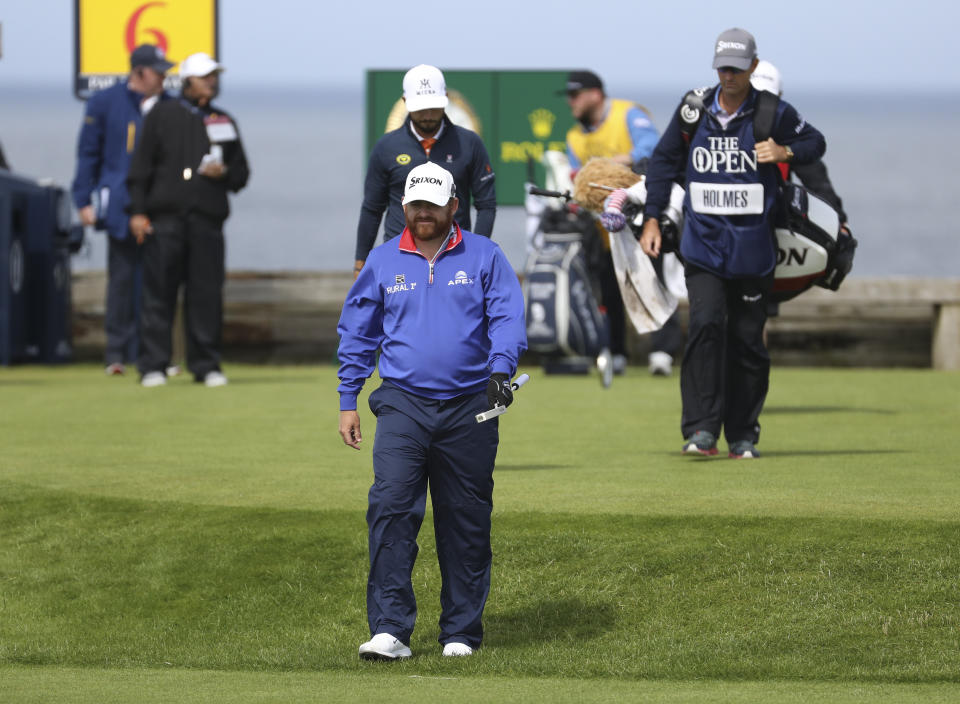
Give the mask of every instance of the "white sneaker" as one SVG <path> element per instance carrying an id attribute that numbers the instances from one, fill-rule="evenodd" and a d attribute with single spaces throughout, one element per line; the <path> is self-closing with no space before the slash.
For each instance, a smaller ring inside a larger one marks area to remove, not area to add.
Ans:
<path id="1" fill-rule="evenodd" d="M 391 660 L 408 658 L 412 656 L 410 648 L 405 645 L 393 636 L 387 633 L 380 633 L 373 636 L 370 641 L 363 643 L 359 648 L 359 655 L 362 659 L 369 660 Z"/>
<path id="2" fill-rule="evenodd" d="M 204 384 L 208 387 L 218 387 L 228 385 L 228 378 L 220 371 L 211 371 L 206 374 L 204 378 Z"/>
<path id="3" fill-rule="evenodd" d="M 613 357 L 610 352 L 609 348 L 604 347 L 601 351 L 596 360 L 596 364 L 601 376 L 601 382 L 604 388 L 609 388 L 612 383 L 614 370 Z"/>
<path id="4" fill-rule="evenodd" d="M 673 359 L 671 355 L 662 351 L 654 351 L 649 354 L 648 358 L 649 370 L 652 375 L 657 376 L 670 376 L 672 371 L 672 363 Z"/>
<path id="5" fill-rule="evenodd" d="M 166 385 L 167 381 L 166 377 L 163 372 L 155 371 L 151 371 L 143 375 L 140 382 L 143 387 L 151 388 Z"/>
<path id="6" fill-rule="evenodd" d="M 463 643 L 457 642 L 449 642 L 444 647 L 442 653 L 443 657 L 459 657 L 472 655 L 474 652 L 473 648 Z"/>

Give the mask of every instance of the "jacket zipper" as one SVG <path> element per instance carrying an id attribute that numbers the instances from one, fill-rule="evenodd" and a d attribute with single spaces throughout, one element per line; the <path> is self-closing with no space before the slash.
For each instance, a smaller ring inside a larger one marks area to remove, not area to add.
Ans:
<path id="1" fill-rule="evenodd" d="M 429 268 L 429 272 L 428 285 L 432 285 L 434 281 L 434 271 L 435 263 L 448 246 L 452 231 L 450 232 L 444 240 L 440 248 L 434 256 L 433 260 L 428 260 Z"/>

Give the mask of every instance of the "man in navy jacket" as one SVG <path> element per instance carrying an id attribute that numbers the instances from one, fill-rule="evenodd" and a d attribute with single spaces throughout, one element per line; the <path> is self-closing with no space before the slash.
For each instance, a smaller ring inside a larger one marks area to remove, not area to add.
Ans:
<path id="1" fill-rule="evenodd" d="M 76 172 L 72 186 L 72 196 L 83 223 L 108 233 L 108 274 L 105 317 L 106 347 L 106 372 L 111 375 L 124 374 L 124 362 L 136 361 L 138 352 L 138 323 L 142 273 L 141 249 L 129 232 L 126 208 L 129 200 L 125 181 L 134 150 L 139 139 L 143 117 L 158 100 L 169 97 L 163 90 L 164 73 L 173 66 L 157 46 L 145 44 L 135 49 L 130 56 L 131 70 L 129 79 L 90 96 L 78 140 Z"/>
<path id="2" fill-rule="evenodd" d="M 419 65 L 407 71 L 403 81 L 404 101 L 409 115 L 401 127 L 386 134 L 375 145 L 369 160 L 358 227 L 354 272 L 356 278 L 376 240 L 379 227 L 385 210 L 384 241 L 401 233 L 405 224 L 401 201 L 407 176 L 411 169 L 428 162 L 437 163 L 452 174 L 456 185 L 459 205 L 455 218 L 461 227 L 489 237 L 492 233 L 496 206 L 494 175 L 487 152 L 480 137 L 473 131 L 453 124 L 444 112 L 449 102 L 443 73 L 433 66 Z M 478 217 L 475 227 L 471 227 L 471 193 Z"/>
<path id="3" fill-rule="evenodd" d="M 417 611 L 410 574 L 418 551 L 416 539 L 424 516 L 427 487 L 431 492 L 438 559 L 442 576 L 440 636 L 444 656 L 469 656 L 482 640 L 482 614 L 489 590 L 492 554 L 490 540 L 494 464 L 498 445 L 497 419 L 477 424 L 475 416 L 496 404 L 507 405 L 513 400 L 510 382 L 526 344 L 523 295 L 516 275 L 500 248 L 489 239 L 464 230 L 452 219 L 458 205 L 451 173 L 430 162 L 409 171 L 403 203 L 407 226 L 400 236 L 375 248 L 346 297 L 339 325 L 340 434 L 345 444 L 358 450 L 362 439 L 356 397 L 374 369 L 378 348 L 381 386 L 370 395 L 369 405 L 377 420 L 373 454 L 374 483 L 370 490 L 368 512 L 370 568 L 367 591 L 367 612 L 371 639 L 360 646 L 359 655 L 366 659 L 410 658 L 409 644 Z"/>
<path id="4" fill-rule="evenodd" d="M 746 31 L 736 28 L 720 33 L 714 48 L 713 68 L 717 69 L 720 85 L 693 92 L 701 101 L 698 108 L 685 101 L 677 110 L 655 150 L 647 174 L 647 198 L 641 247 L 651 258 L 661 255 L 661 234 L 658 222 L 674 181 L 685 185 L 684 224 L 680 245 L 690 304 L 690 323 L 681 372 L 683 453 L 717 455 L 716 442 L 722 427 L 732 458 L 758 458 L 759 418 L 769 384 L 770 361 L 762 336 L 777 257 L 773 229 L 779 187 L 778 162 L 805 164 L 818 160 L 825 151 L 825 138 L 784 101 L 778 102 L 769 139 L 755 141 L 753 119 L 758 94 L 749 81 L 758 63 L 755 39 Z"/>

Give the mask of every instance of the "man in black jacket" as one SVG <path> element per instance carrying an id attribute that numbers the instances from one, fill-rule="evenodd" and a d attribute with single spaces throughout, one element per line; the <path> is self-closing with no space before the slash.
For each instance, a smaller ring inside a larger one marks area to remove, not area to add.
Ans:
<path id="1" fill-rule="evenodd" d="M 250 172 L 234 119 L 210 102 L 216 95 L 222 66 L 203 52 L 189 56 L 179 67 L 184 84 L 181 98 L 160 103 L 147 117 L 127 177 L 130 200 L 130 230 L 144 247 L 144 278 L 139 365 L 142 385 L 150 387 L 166 384 L 165 370 L 171 359 L 171 330 L 179 285 L 185 283 L 185 308 L 187 365 L 196 380 L 212 387 L 228 383 L 219 366 L 222 322 L 222 291 L 225 275 L 223 223 L 229 214 L 228 191 L 237 192 L 246 185 Z"/>

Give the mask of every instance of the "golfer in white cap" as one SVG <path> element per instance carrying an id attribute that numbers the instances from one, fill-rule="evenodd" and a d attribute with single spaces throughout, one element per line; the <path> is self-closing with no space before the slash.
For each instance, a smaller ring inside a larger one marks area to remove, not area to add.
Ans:
<path id="1" fill-rule="evenodd" d="M 464 228 L 489 237 L 492 233 L 496 209 L 495 178 L 487 151 L 480 137 L 473 131 L 454 124 L 445 113 L 449 100 L 444 74 L 435 67 L 422 64 L 409 69 L 403 79 L 403 101 L 409 114 L 403 125 L 380 138 L 371 152 L 364 187 L 364 194 L 358 226 L 354 273 L 356 278 L 374 244 L 385 212 L 384 241 L 400 234 L 405 224 L 401 201 L 407 174 L 415 167 L 430 162 L 438 164 L 451 173 L 457 189 L 458 205 L 454 219 Z M 476 209 L 476 224 L 471 228 L 471 205 Z"/>
<path id="2" fill-rule="evenodd" d="M 431 493 L 437 550 L 442 582 L 439 642 L 444 656 L 470 656 L 483 640 L 482 615 L 489 590 L 492 555 L 490 537 L 494 463 L 498 444 L 497 419 L 478 424 L 476 414 L 512 403 L 510 381 L 526 343 L 523 296 L 516 275 L 500 248 L 491 239 L 463 230 L 453 219 L 459 204 L 452 174 L 434 163 L 424 163 L 407 174 L 402 202 L 406 225 L 400 236 L 374 248 L 346 298 L 339 323 L 340 435 L 346 445 L 359 450 L 362 438 L 356 400 L 366 379 L 373 374 L 379 349 L 379 375 L 384 383 L 370 395 L 369 406 L 377 420 L 373 452 L 374 483 L 369 492 L 367 513 L 370 567 L 367 589 L 367 610 L 370 639 L 358 648 L 361 658 L 390 660 L 412 656 L 409 644 L 416 617 L 416 602 L 411 580 L 428 487 Z"/>
<path id="3" fill-rule="evenodd" d="M 223 224 L 229 214 L 228 194 L 244 188 L 250 172 L 235 120 L 221 108 L 210 103 L 218 93 L 219 75 L 225 68 L 205 53 L 189 55 L 181 64 L 182 99 L 163 101 L 146 116 L 141 141 L 134 154 L 127 180 L 130 194 L 130 229 L 144 250 L 144 284 L 139 365 L 142 386 L 155 387 L 166 385 L 166 372 L 171 360 L 171 332 L 178 287 L 184 282 L 186 293 L 187 366 L 196 380 L 211 388 L 226 385 L 227 379 L 220 368 L 223 309 L 222 292 L 225 275 Z"/>

